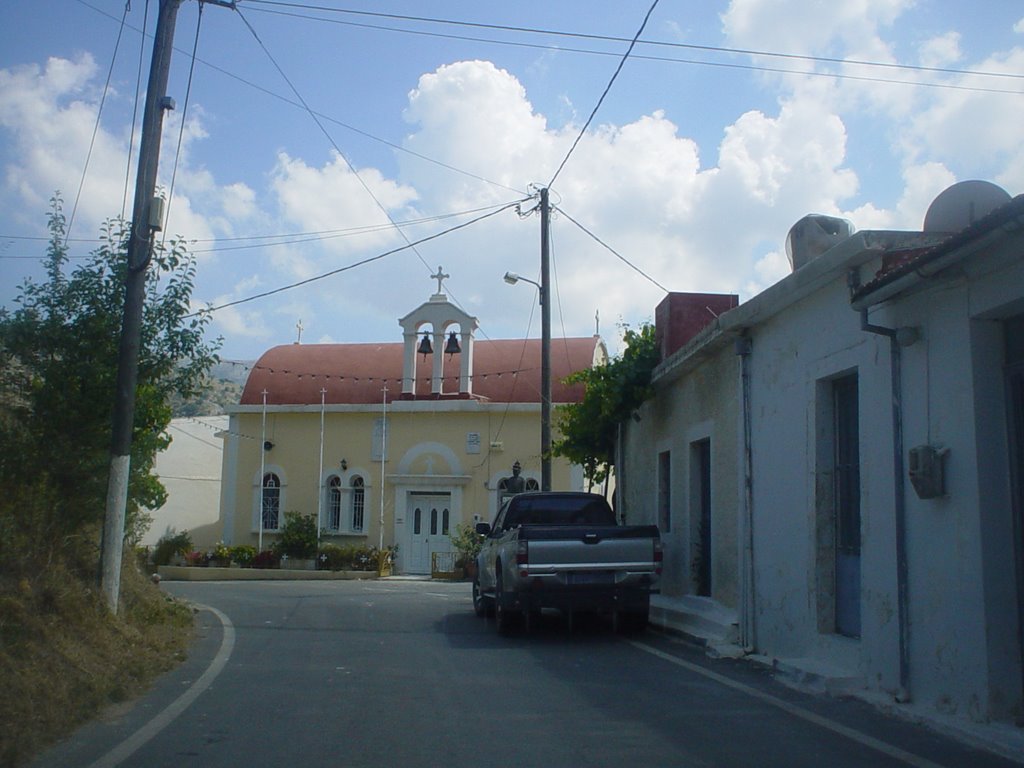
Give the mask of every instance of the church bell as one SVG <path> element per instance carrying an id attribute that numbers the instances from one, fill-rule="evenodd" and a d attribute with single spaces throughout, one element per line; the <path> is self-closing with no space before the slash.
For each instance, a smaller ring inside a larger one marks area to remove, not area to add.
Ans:
<path id="1" fill-rule="evenodd" d="M 424 356 L 432 354 L 433 350 L 431 341 L 428 333 L 425 332 L 421 341 L 418 347 L 418 352 Z"/>
<path id="2" fill-rule="evenodd" d="M 461 352 L 461 348 L 457 337 L 456 332 L 452 331 L 447 340 L 444 351 L 450 357 L 453 355 Z"/>

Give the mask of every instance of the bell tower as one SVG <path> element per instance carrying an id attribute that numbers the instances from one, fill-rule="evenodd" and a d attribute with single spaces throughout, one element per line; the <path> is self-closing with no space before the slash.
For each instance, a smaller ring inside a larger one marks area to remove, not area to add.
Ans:
<path id="1" fill-rule="evenodd" d="M 431 395 L 472 395 L 473 350 L 474 333 L 478 326 L 478 320 L 451 303 L 443 290 L 443 281 L 450 277 L 439 268 L 431 278 L 437 281 L 437 292 L 432 295 L 429 300 L 398 321 L 403 329 L 404 345 L 402 393 L 406 396 L 416 396 L 417 355 L 432 355 Z M 458 392 L 443 392 L 445 362 L 452 363 L 455 355 L 459 355 L 459 375 Z M 458 330 L 450 330 L 457 326 Z"/>

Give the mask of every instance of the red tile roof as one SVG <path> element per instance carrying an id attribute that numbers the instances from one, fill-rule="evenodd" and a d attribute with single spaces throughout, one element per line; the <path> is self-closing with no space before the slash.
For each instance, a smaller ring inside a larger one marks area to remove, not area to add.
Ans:
<path id="1" fill-rule="evenodd" d="M 267 390 L 267 404 L 320 404 L 322 389 L 326 389 L 326 404 L 373 404 L 381 402 L 383 385 L 387 385 L 389 402 L 402 399 L 403 343 L 366 343 L 361 344 L 293 344 L 274 347 L 263 354 L 250 372 L 240 401 L 242 405 L 262 405 L 262 391 Z M 522 340 L 474 340 L 473 398 L 496 402 L 540 403 L 540 339 Z M 582 385 L 566 386 L 561 381 L 571 373 L 591 366 L 599 338 L 553 339 L 551 344 L 552 402 L 559 403 L 579 401 L 583 393 Z M 417 355 L 416 399 L 438 399 L 431 392 L 432 358 Z M 445 360 L 444 399 L 458 399 L 459 354 Z"/>

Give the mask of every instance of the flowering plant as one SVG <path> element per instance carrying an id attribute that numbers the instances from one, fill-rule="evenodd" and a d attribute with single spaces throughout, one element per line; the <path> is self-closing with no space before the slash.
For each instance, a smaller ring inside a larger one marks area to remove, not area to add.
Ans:
<path id="1" fill-rule="evenodd" d="M 206 566 L 208 559 L 206 553 L 199 551 L 193 551 L 188 553 L 184 556 L 186 564 L 190 566 Z"/>

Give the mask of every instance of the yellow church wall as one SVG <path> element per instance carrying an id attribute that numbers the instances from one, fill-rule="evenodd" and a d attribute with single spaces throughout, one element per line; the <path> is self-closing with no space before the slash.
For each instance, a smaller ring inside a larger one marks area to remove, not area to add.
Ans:
<path id="1" fill-rule="evenodd" d="M 322 539 L 339 543 L 398 544 L 401 564 L 404 545 L 408 550 L 406 566 L 420 542 L 414 528 L 413 510 L 421 503 L 441 504 L 447 510 L 450 535 L 458 523 L 492 519 L 499 501 L 499 480 L 510 475 L 513 462 L 520 461 L 523 477 L 540 482 L 540 417 L 538 405 L 493 405 L 461 400 L 445 402 L 399 401 L 387 406 L 383 525 L 381 529 L 380 407 L 367 411 L 361 406 L 327 406 L 323 421 L 323 475 L 320 471 L 320 408 L 307 406 L 267 409 L 265 440 L 273 446 L 264 452 L 265 472 L 273 472 L 281 478 L 281 522 L 285 513 L 317 514 L 321 504 L 320 496 L 331 474 L 338 475 L 346 490 L 353 475 L 361 475 L 365 486 L 364 531 L 360 534 L 328 534 Z M 225 542 L 259 544 L 258 512 L 260 449 L 264 439 L 261 408 L 240 408 L 231 417 L 225 448 L 221 511 Z M 552 489 L 581 490 L 582 473 L 557 457 L 552 462 Z M 435 535 L 429 548 L 445 549 L 444 539 Z M 264 549 L 276 538 L 274 532 L 263 532 Z M 421 533 L 430 526 L 421 521 Z M 421 561 L 410 570 L 423 569 Z"/>

